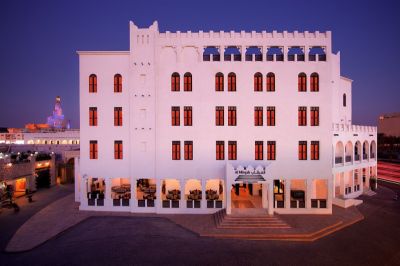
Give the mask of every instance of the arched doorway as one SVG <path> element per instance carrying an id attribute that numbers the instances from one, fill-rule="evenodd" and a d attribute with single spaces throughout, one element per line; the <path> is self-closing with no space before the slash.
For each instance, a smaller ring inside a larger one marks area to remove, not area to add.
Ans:
<path id="1" fill-rule="evenodd" d="M 67 162 L 65 166 L 66 168 L 66 177 L 65 182 L 68 183 L 74 183 L 75 178 L 74 173 L 74 162 L 75 162 L 74 158 L 70 158 Z"/>

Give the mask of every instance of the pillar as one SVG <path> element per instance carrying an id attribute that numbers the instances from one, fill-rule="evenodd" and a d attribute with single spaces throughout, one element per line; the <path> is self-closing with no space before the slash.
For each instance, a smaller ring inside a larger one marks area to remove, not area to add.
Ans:
<path id="1" fill-rule="evenodd" d="M 340 179 L 340 195 L 342 195 L 342 197 L 345 193 L 345 185 L 344 176 L 344 172 L 340 172 L 342 173 L 339 173 Z"/>
<path id="2" fill-rule="evenodd" d="M 87 176 L 83 176 L 81 179 L 80 186 L 80 206 L 86 206 L 88 205 L 87 192 L 87 184 L 88 180 Z"/>
<path id="3" fill-rule="evenodd" d="M 313 179 L 310 178 L 306 180 L 306 207 L 307 209 L 311 209 L 311 202 L 313 190 Z"/>
<path id="4" fill-rule="evenodd" d="M 227 214 L 231 214 L 231 185 L 228 181 L 227 179 L 226 184 L 225 192 L 226 194 L 226 212 Z"/>
<path id="5" fill-rule="evenodd" d="M 333 178 L 328 178 L 327 181 L 327 189 L 328 193 L 327 198 L 327 207 L 328 209 L 332 209 L 332 201 L 334 196 L 333 192 L 334 187 L 334 183 L 332 179 Z M 332 188 L 333 186 L 333 190 Z"/>
<path id="6" fill-rule="evenodd" d="M 355 177 L 354 170 L 351 170 L 352 178 L 352 192 L 356 191 L 354 190 L 356 189 L 354 189 L 356 185 L 355 182 Z"/>
<path id="7" fill-rule="evenodd" d="M 202 178 L 201 181 L 202 192 L 201 205 L 201 210 L 205 210 L 206 208 L 206 203 L 207 205 L 206 198 L 206 184 L 207 180 L 204 178 Z"/>
<path id="8" fill-rule="evenodd" d="M 185 198 L 184 200 L 185 193 L 184 195 L 185 185 L 185 180 L 183 179 L 179 179 L 181 196 L 179 202 L 179 209 L 186 209 Z"/>
<path id="9" fill-rule="evenodd" d="M 112 182 L 111 178 L 105 178 L 105 186 L 106 184 L 105 191 L 105 201 L 104 206 L 112 207 L 111 190 L 111 186 Z"/>
<path id="10" fill-rule="evenodd" d="M 273 200 L 274 202 L 273 195 L 273 184 L 271 180 L 268 184 L 268 213 L 269 215 L 273 215 L 274 211 L 273 204 L 274 204 Z"/>
<path id="11" fill-rule="evenodd" d="M 268 194 L 267 196 L 268 190 L 267 188 L 268 184 L 266 183 L 262 183 L 262 208 L 266 209 L 268 207 L 267 203 L 268 197 L 267 199 Z"/>
<path id="12" fill-rule="evenodd" d="M 157 212 L 162 209 L 162 186 L 163 180 L 158 178 L 156 180 L 156 194 L 155 207 Z"/>
<path id="13" fill-rule="evenodd" d="M 290 179 L 286 179 L 285 182 L 285 188 L 284 192 L 285 200 L 284 198 L 285 202 L 284 204 L 285 208 L 285 209 L 289 209 L 290 207 L 290 201 L 291 197 L 290 193 L 291 189 L 291 181 Z"/>
<path id="14" fill-rule="evenodd" d="M 130 207 L 132 212 L 134 212 L 136 210 L 137 206 L 137 191 L 136 180 L 135 178 L 131 178 L 130 180 L 131 184 L 131 192 Z"/>

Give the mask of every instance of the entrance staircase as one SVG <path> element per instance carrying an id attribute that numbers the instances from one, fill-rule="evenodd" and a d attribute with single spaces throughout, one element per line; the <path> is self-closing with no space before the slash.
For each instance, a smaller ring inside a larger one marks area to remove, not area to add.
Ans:
<path id="1" fill-rule="evenodd" d="M 277 216 L 271 216 L 266 214 L 250 215 L 250 216 L 242 214 L 240 215 L 226 215 L 225 210 L 221 210 L 214 215 L 215 224 L 218 229 L 242 229 L 246 230 L 250 229 L 288 229 L 292 227 Z"/>
<path id="2" fill-rule="evenodd" d="M 366 190 L 362 193 L 365 195 L 369 196 L 373 196 L 377 194 L 377 193 L 371 190 Z"/>

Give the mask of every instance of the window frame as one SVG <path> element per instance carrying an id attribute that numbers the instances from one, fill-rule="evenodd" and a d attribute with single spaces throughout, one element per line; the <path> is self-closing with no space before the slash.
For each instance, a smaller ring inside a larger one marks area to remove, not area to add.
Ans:
<path id="1" fill-rule="evenodd" d="M 310 91 L 313 92 L 319 92 L 319 74 L 315 72 L 310 75 Z"/>
<path id="2" fill-rule="evenodd" d="M 312 160 L 319 160 L 320 158 L 320 142 L 318 141 L 311 141 L 311 146 L 310 153 L 311 151 L 310 158 Z"/>
<path id="3" fill-rule="evenodd" d="M 299 106 L 298 109 L 298 126 L 307 126 L 307 107 L 305 106 Z"/>
<path id="4" fill-rule="evenodd" d="M 193 119 L 192 116 L 193 115 L 192 112 L 192 106 L 184 106 L 184 126 L 192 126 Z"/>
<path id="5" fill-rule="evenodd" d="M 236 74 L 234 72 L 230 72 L 228 75 L 228 91 L 232 91 L 230 92 L 236 91 Z"/>
<path id="6" fill-rule="evenodd" d="M 263 126 L 263 107 L 261 106 L 255 106 L 254 109 L 254 126 Z"/>
<path id="7" fill-rule="evenodd" d="M 89 77 L 89 93 L 97 93 L 97 75 L 95 74 L 90 74 Z"/>
<path id="8" fill-rule="evenodd" d="M 263 146 L 264 142 L 262 141 L 255 141 L 255 160 L 263 160 L 264 158 L 264 144 Z"/>
<path id="9" fill-rule="evenodd" d="M 306 92 L 307 90 L 307 75 L 303 72 L 302 72 L 298 74 L 298 91 L 301 92 Z"/>
<path id="10" fill-rule="evenodd" d="M 171 91 L 175 92 L 180 91 L 180 76 L 178 72 L 175 72 L 171 74 Z"/>
<path id="11" fill-rule="evenodd" d="M 237 141 L 228 141 L 228 160 L 237 160 Z"/>
<path id="12" fill-rule="evenodd" d="M 310 107 L 310 120 L 311 118 L 310 125 L 313 126 L 318 126 L 320 125 L 319 112 L 319 107 L 317 107 L 313 106 L 315 107 Z"/>
<path id="13" fill-rule="evenodd" d="M 254 91 L 257 92 L 262 92 L 263 90 L 263 76 L 260 72 L 256 72 L 258 73 L 255 73 L 253 78 L 254 80 Z"/>
<path id="14" fill-rule="evenodd" d="M 97 107 L 89 107 L 89 126 L 98 126 L 98 114 Z"/>
<path id="15" fill-rule="evenodd" d="M 276 126 L 276 113 L 275 108 L 276 110 L 275 106 L 267 106 L 267 126 Z"/>
<path id="16" fill-rule="evenodd" d="M 89 158 L 92 160 L 94 160 L 98 159 L 98 141 L 96 140 L 90 140 L 89 143 Z"/>
<path id="17" fill-rule="evenodd" d="M 224 74 L 220 72 L 219 72 L 215 74 L 215 91 L 221 92 L 219 91 L 224 91 Z"/>
<path id="18" fill-rule="evenodd" d="M 114 143 L 114 159 L 118 160 L 122 160 L 123 158 L 123 141 L 121 140 L 115 140 Z"/>
<path id="19" fill-rule="evenodd" d="M 269 92 L 274 92 L 275 90 L 275 74 L 273 72 L 269 72 L 266 77 L 266 91 Z"/>
<path id="20" fill-rule="evenodd" d="M 237 126 L 237 110 L 236 106 L 228 106 L 228 126 Z"/>
<path id="21" fill-rule="evenodd" d="M 192 74 L 190 72 L 186 72 L 184 75 L 184 91 L 192 91 L 192 80 L 193 82 Z"/>
<path id="22" fill-rule="evenodd" d="M 123 120 L 122 107 L 114 107 L 114 126 L 123 126 Z"/>
<path id="23" fill-rule="evenodd" d="M 114 93 L 122 93 L 122 75 L 120 74 L 115 74 L 114 77 Z"/>
<path id="24" fill-rule="evenodd" d="M 224 147 L 225 141 L 216 141 L 216 160 L 225 160 Z"/>
<path id="25" fill-rule="evenodd" d="M 276 160 L 276 141 L 267 141 L 267 160 Z"/>
<path id="26" fill-rule="evenodd" d="M 180 106 L 171 106 L 171 126 L 180 126 Z"/>
<path id="27" fill-rule="evenodd" d="M 299 141 L 298 152 L 298 159 L 301 160 L 307 160 L 307 141 Z"/>
<path id="28" fill-rule="evenodd" d="M 184 141 L 184 160 L 193 160 L 193 141 Z"/>
<path id="29" fill-rule="evenodd" d="M 181 149 L 180 144 L 181 146 L 180 142 L 181 143 L 180 141 L 172 141 L 172 151 L 171 149 L 172 155 L 172 160 L 181 160 Z"/>
<path id="30" fill-rule="evenodd" d="M 215 111 L 216 112 L 215 115 L 215 122 L 216 126 L 224 126 L 224 106 L 216 106 Z"/>

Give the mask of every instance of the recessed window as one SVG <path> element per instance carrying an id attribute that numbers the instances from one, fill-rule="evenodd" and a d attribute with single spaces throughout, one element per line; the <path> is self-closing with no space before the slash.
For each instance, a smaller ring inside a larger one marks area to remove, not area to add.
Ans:
<path id="1" fill-rule="evenodd" d="M 179 126 L 180 124 L 180 107 L 178 106 L 175 106 L 171 107 L 171 125 L 174 126 Z"/>
<path id="2" fill-rule="evenodd" d="M 310 108 L 311 110 L 311 126 L 319 126 L 319 107 L 312 107 Z"/>
<path id="3" fill-rule="evenodd" d="M 274 141 L 267 141 L 267 160 L 276 160 L 276 142 Z"/>
<path id="4" fill-rule="evenodd" d="M 216 160 L 224 160 L 224 141 L 216 141 Z"/>
<path id="5" fill-rule="evenodd" d="M 122 92 L 122 76 L 120 74 L 116 74 L 114 77 L 114 92 L 118 93 Z"/>
<path id="6" fill-rule="evenodd" d="M 298 76 L 298 91 L 301 92 L 306 92 L 307 90 L 307 77 L 305 73 L 300 73 Z"/>
<path id="7" fill-rule="evenodd" d="M 307 160 L 307 141 L 299 141 L 299 150 L 298 152 L 299 160 Z"/>
<path id="8" fill-rule="evenodd" d="M 98 142 L 95 140 L 90 140 L 90 159 L 98 159 Z"/>
<path id="9" fill-rule="evenodd" d="M 263 126 L 263 107 L 257 106 L 259 107 L 254 107 L 254 125 L 257 126 Z"/>
<path id="10" fill-rule="evenodd" d="M 259 72 L 258 72 L 254 74 L 254 91 L 262 91 L 263 89 L 263 78 L 261 73 Z"/>
<path id="11" fill-rule="evenodd" d="M 275 126 L 275 107 L 271 106 L 268 106 L 267 109 L 267 126 Z"/>
<path id="12" fill-rule="evenodd" d="M 188 72 L 184 74 L 184 91 L 192 91 L 192 74 Z"/>
<path id="13" fill-rule="evenodd" d="M 122 111 L 122 107 L 114 107 L 114 126 L 122 126 L 123 122 Z"/>
<path id="14" fill-rule="evenodd" d="M 237 160 L 237 142 L 235 141 L 228 141 L 228 160 Z"/>
<path id="15" fill-rule="evenodd" d="M 236 74 L 232 72 L 228 74 L 228 91 L 236 91 Z"/>
<path id="16" fill-rule="evenodd" d="M 190 106 L 185 106 L 184 109 L 184 126 L 192 126 L 192 107 Z"/>
<path id="17" fill-rule="evenodd" d="M 180 75 L 176 72 L 174 72 L 171 76 L 171 91 L 180 91 Z"/>
<path id="18" fill-rule="evenodd" d="M 310 91 L 314 92 L 318 92 L 319 90 L 319 75 L 316 73 L 312 73 L 310 77 Z"/>
<path id="19" fill-rule="evenodd" d="M 220 72 L 215 75 L 215 90 L 218 91 L 224 91 L 224 75 Z"/>
<path id="20" fill-rule="evenodd" d="M 298 125 L 301 126 L 306 126 L 307 124 L 307 107 L 306 107 L 303 106 L 298 108 Z"/>
<path id="21" fill-rule="evenodd" d="M 172 160 L 180 160 L 180 141 L 172 141 Z"/>
<path id="22" fill-rule="evenodd" d="M 255 141 L 255 160 L 263 160 L 263 141 Z"/>
<path id="23" fill-rule="evenodd" d="M 187 160 L 193 160 L 193 141 L 185 141 L 184 144 L 184 159 Z"/>
<path id="24" fill-rule="evenodd" d="M 96 93 L 97 91 L 97 76 L 95 74 L 91 74 L 89 77 L 89 93 Z"/>
<path id="25" fill-rule="evenodd" d="M 123 145 L 121 140 L 117 140 L 119 141 L 114 141 L 114 158 L 117 159 L 123 159 Z"/>
<path id="26" fill-rule="evenodd" d="M 97 126 L 98 124 L 97 111 L 97 107 L 89 107 L 89 126 Z"/>
<path id="27" fill-rule="evenodd" d="M 237 125 L 236 116 L 236 107 L 234 106 L 229 106 L 228 109 L 228 126 L 235 126 Z"/>
<path id="28" fill-rule="evenodd" d="M 346 100 L 346 94 L 343 94 L 343 107 L 346 107 L 346 103 L 347 105 Z"/>
<path id="29" fill-rule="evenodd" d="M 269 73 L 268 73 L 266 78 L 267 80 L 267 84 L 266 82 L 267 86 L 266 91 L 273 92 L 271 91 L 275 91 L 275 74 L 271 72 Z"/>
<path id="30" fill-rule="evenodd" d="M 311 141 L 311 160 L 319 160 L 319 149 L 320 151 L 319 145 L 319 141 Z"/>
<path id="31" fill-rule="evenodd" d="M 216 122 L 216 126 L 224 126 L 224 107 L 222 106 L 217 106 L 216 109 L 216 117 L 215 115 Z"/>

